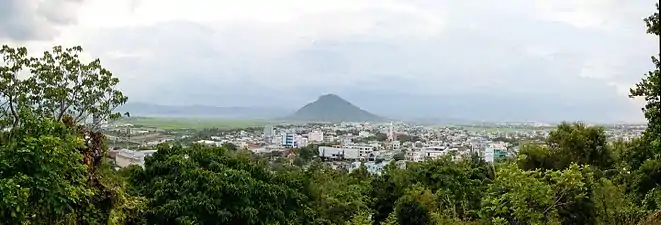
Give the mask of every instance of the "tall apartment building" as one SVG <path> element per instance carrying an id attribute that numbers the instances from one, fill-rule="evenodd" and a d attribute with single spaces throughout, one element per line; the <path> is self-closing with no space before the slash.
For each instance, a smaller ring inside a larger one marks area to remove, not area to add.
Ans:
<path id="1" fill-rule="evenodd" d="M 282 140 L 281 145 L 284 147 L 293 148 L 297 147 L 295 140 L 295 134 L 291 133 L 286 133 L 282 134 Z"/>
<path id="2" fill-rule="evenodd" d="M 270 126 L 268 125 L 264 127 L 263 134 L 264 142 L 269 143 L 271 143 L 274 136 L 275 136 L 275 132 L 273 126 Z"/>

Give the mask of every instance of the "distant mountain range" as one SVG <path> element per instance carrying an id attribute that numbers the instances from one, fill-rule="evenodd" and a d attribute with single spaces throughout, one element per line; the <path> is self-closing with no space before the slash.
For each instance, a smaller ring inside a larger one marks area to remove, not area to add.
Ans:
<path id="1" fill-rule="evenodd" d="M 132 116 L 155 117 L 208 117 L 234 119 L 270 119 L 280 117 L 291 113 L 291 110 L 275 108 L 259 107 L 220 107 L 200 105 L 177 106 L 152 104 L 148 103 L 128 103 L 118 108 L 116 111 L 121 112 L 129 112 Z"/>
<path id="2" fill-rule="evenodd" d="M 374 122 L 387 120 L 384 118 L 376 115 L 362 109 L 334 94 L 327 94 L 319 97 L 316 101 L 309 103 L 298 110 L 292 115 L 286 118 L 287 120 L 304 121 L 333 122 Z"/>
<path id="3" fill-rule="evenodd" d="M 120 107 L 115 111 L 122 112 L 129 112 L 131 116 L 150 117 L 208 117 L 234 119 L 273 119 L 293 121 L 336 122 L 368 122 L 384 121 L 386 119 L 364 110 L 334 94 L 321 95 L 317 100 L 306 105 L 292 113 L 293 110 L 289 109 L 258 107 L 220 107 L 200 105 L 178 106 L 153 104 L 147 103 L 128 103 Z"/>
<path id="4" fill-rule="evenodd" d="M 466 124 L 474 121 L 468 119 L 444 117 L 406 117 L 394 115 L 386 117 L 369 112 L 359 107 L 335 94 L 327 94 L 321 96 L 316 100 L 303 106 L 297 110 L 293 108 L 257 107 L 220 107 L 204 105 L 188 105 L 184 106 L 162 105 L 149 103 L 131 102 L 121 106 L 115 111 L 122 112 L 128 112 L 135 117 L 199 117 L 218 118 L 242 120 L 254 120 L 252 119 L 267 120 L 303 121 L 326 122 L 378 122 L 393 119 L 424 124 Z"/>

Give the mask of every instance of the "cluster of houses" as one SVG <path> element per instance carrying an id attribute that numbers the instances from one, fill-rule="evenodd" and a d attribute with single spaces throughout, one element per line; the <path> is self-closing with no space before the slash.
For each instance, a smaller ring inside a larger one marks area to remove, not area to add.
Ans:
<path id="1" fill-rule="evenodd" d="M 336 146 L 330 147 L 322 146 L 318 148 L 320 158 L 327 160 L 346 160 L 371 161 L 388 160 L 392 160 L 394 155 L 402 151 L 396 150 L 377 150 L 375 146 L 357 145 L 345 145 L 343 146 Z M 462 149 L 454 147 L 442 146 L 429 146 L 404 152 L 404 160 L 408 161 L 419 162 L 431 159 L 436 159 L 452 153 L 453 158 L 457 159 L 468 156 L 475 151 L 472 149 Z M 477 152 L 486 162 L 493 162 L 507 157 L 512 154 L 508 149 L 509 146 L 506 143 L 499 142 L 488 144 L 483 151 Z"/>
<path id="2" fill-rule="evenodd" d="M 403 160 L 396 161 L 403 166 L 405 161 L 416 162 L 439 158 L 451 154 L 454 159 L 458 159 L 469 155 L 475 151 L 468 149 L 461 149 L 453 147 L 443 146 L 430 146 L 404 152 L 400 150 L 379 150 L 376 146 L 362 145 L 342 145 L 340 146 L 322 146 L 318 147 L 318 156 L 325 161 L 330 163 L 339 168 L 340 167 L 350 171 L 357 168 L 362 164 L 366 166 L 368 170 L 373 173 L 380 173 L 383 167 L 393 160 L 396 160 L 395 155 L 403 153 Z M 154 154 L 158 150 L 140 150 L 119 149 L 119 150 L 110 150 L 109 155 L 117 167 L 122 168 L 131 165 L 136 165 L 144 167 L 145 158 Z M 478 153 L 486 162 L 493 162 L 511 156 L 512 152 L 508 151 L 508 145 L 500 142 L 491 143 Z M 295 155 L 289 150 L 289 154 L 285 154 L 288 159 L 292 162 Z M 274 149 L 271 151 L 276 151 L 280 149 Z"/>

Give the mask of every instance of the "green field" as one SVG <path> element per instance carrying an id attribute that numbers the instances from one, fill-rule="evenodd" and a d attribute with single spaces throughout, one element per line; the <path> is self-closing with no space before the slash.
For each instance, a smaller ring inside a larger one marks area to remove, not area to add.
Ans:
<path id="1" fill-rule="evenodd" d="M 136 126 L 154 127 L 155 128 L 167 130 L 178 129 L 193 129 L 216 128 L 222 128 L 226 129 L 256 127 L 261 126 L 275 123 L 276 122 L 266 120 L 262 121 L 258 120 L 236 120 L 220 118 L 176 118 L 154 117 L 137 117 L 128 119 L 122 122 L 130 123 Z"/>

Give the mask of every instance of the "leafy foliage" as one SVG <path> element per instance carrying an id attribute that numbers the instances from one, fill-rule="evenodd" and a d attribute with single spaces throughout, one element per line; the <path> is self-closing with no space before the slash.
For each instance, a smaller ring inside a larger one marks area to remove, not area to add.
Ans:
<path id="1" fill-rule="evenodd" d="M 83 140 L 77 136 L 63 124 L 50 121 L 43 121 L 23 112 L 20 117 L 22 121 L 21 125 L 15 129 L 11 136 L 3 140 L 0 152 L 0 197 L 0 217 L 9 223 L 18 223 L 25 221 L 36 223 L 45 223 L 62 220 L 68 215 L 74 212 L 75 208 L 93 194 L 92 190 L 86 186 L 87 178 L 87 167 L 83 163 L 83 156 L 77 149 L 83 145 Z"/>
<path id="2" fill-rule="evenodd" d="M 224 148 L 211 148 L 205 149 L 201 146 L 195 146 L 190 148 L 172 147 L 161 145 L 158 152 L 147 160 L 144 171 L 133 175 L 137 183 L 142 184 L 139 189 L 141 194 L 149 199 L 147 215 L 150 223 L 167 224 L 271 224 L 277 222 L 284 225 L 287 220 L 303 215 L 303 203 L 305 196 L 297 192 L 296 185 L 269 171 L 263 162 L 251 162 L 251 159 L 237 153 L 232 153 Z"/>
<path id="3" fill-rule="evenodd" d="M 13 48 L 5 45 L 0 49 L 0 53 L 5 61 L 6 66 L 0 66 L 0 75 L 3 79 L 0 83 L 0 92 L 3 98 L 2 100 L 6 123 L 16 126 L 20 119 L 18 110 L 28 107 L 38 116 L 48 117 L 58 121 L 62 120 L 65 116 L 69 116 L 77 123 L 89 122 L 88 119 L 93 119 L 91 125 L 97 125 L 102 120 L 118 118 L 122 115 L 113 111 L 116 107 L 126 102 L 128 97 L 114 87 L 120 82 L 118 78 L 112 76 L 111 72 L 101 66 L 99 58 L 88 63 L 83 63 L 80 59 L 80 55 L 83 49 L 79 46 L 68 48 L 57 46 L 53 47 L 51 51 L 44 52 L 42 58 L 28 57 L 27 49 L 23 47 Z M 20 79 L 20 72 L 30 71 L 30 75 L 25 79 Z"/>

